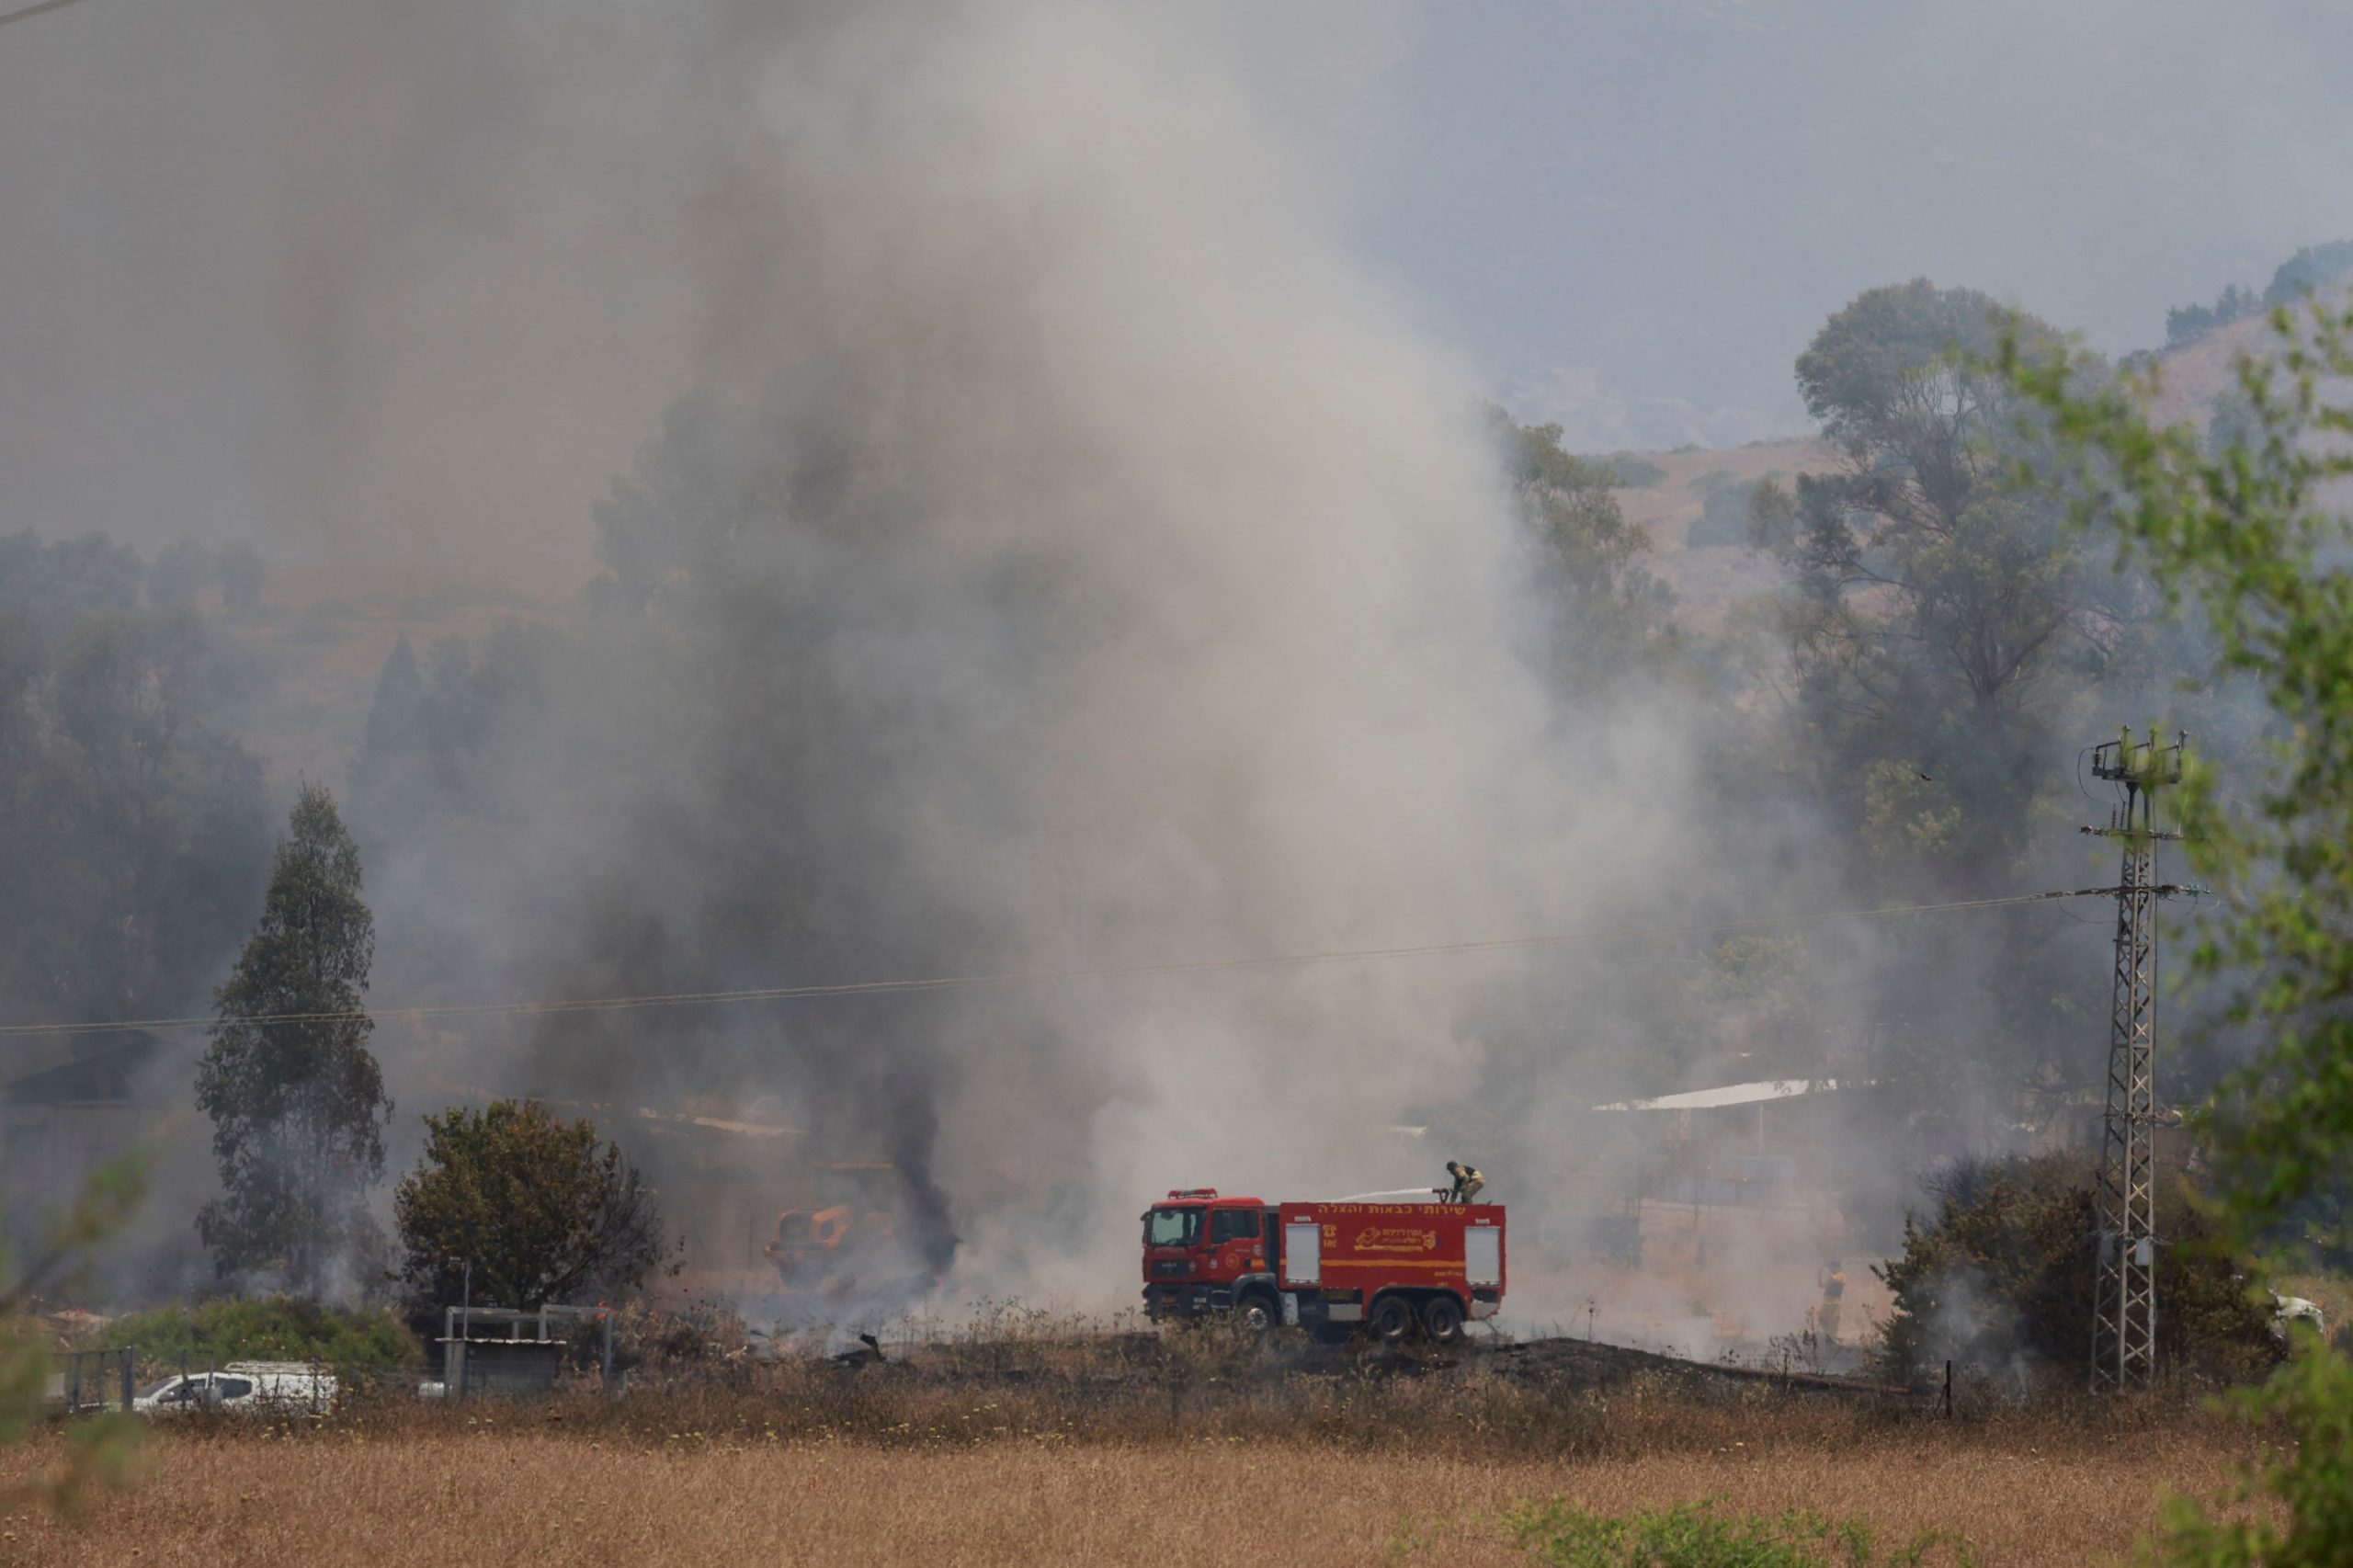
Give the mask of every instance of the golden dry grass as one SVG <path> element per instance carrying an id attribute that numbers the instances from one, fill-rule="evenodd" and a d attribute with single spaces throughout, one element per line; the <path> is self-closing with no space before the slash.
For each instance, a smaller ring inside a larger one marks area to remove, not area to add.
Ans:
<path id="1" fill-rule="evenodd" d="M 1370 1448 L 1336 1441 L 1168 1435 L 1157 1441 L 1075 1440 L 1017 1429 L 908 1446 L 748 1426 L 662 1433 L 631 1423 L 578 1427 L 539 1407 L 420 1411 L 285 1435 L 231 1422 L 160 1432 L 134 1491 L 101 1497 L 78 1524 L 23 1515 L 6 1523 L 0 1561 L 30 1564 L 294 1563 L 391 1568 L 480 1562 L 1062 1563 L 1217 1564 L 1279 1553 L 1290 1564 L 1371 1563 L 1404 1533 L 1438 1526 L 1435 1545 L 1404 1560 L 1464 1565 L 1524 1562 L 1478 1519 L 1519 1498 L 1563 1495 L 1608 1510 L 1722 1496 L 1728 1506 L 1771 1513 L 1796 1507 L 1864 1519 L 1895 1536 L 1938 1528 L 1966 1536 L 1987 1563 L 2075 1565 L 2115 1560 L 2154 1522 L 2160 1489 L 2209 1490 L 2225 1478 L 2233 1439 L 2209 1422 L 1859 1427 L 1802 1420 L 1787 1438 L 1762 1411 L 1745 1437 L 1701 1449 L 1651 1441 L 1650 1451 L 1569 1459 L 1466 1453 L 1444 1424 Z"/>
<path id="2" fill-rule="evenodd" d="M 709 1358 L 644 1369 L 625 1398 L 580 1390 L 543 1403 L 420 1403 L 403 1381 L 348 1384 L 342 1405 L 324 1419 L 190 1416 L 155 1429 L 144 1480 L 129 1494 L 101 1496 L 79 1525 L 27 1515 L 1 1526 L 0 1563 L 458 1564 L 473 1562 L 1224 1563 L 1279 1552 L 1290 1564 L 1375 1562 L 1401 1540 L 1431 1541 L 1401 1561 L 1468 1564 L 1524 1562 L 1486 1519 L 1513 1502 L 1559 1496 L 1608 1510 L 1720 1497 L 1733 1509 L 1859 1517 L 1895 1540 L 1935 1529 L 1965 1536 L 1986 1563 L 2081 1564 L 2118 1559 L 2154 1523 L 2160 1490 L 2211 1491 L 2247 1449 L 2247 1433 L 2205 1412 L 2188 1388 L 2101 1402 L 2052 1391 L 2024 1408 L 1990 1397 L 1964 1400 L 1961 1420 L 1938 1420 L 1915 1399 L 1794 1389 L 1698 1369 L 1631 1370 L 1620 1352 L 1566 1342 L 1452 1358 L 1267 1346 L 1232 1333 L 1075 1335 L 1021 1317 L 994 1335 L 901 1351 L 889 1365 L 850 1374 L 822 1358 Z M 0 1471 L 55 1457 L 57 1433 Z"/>

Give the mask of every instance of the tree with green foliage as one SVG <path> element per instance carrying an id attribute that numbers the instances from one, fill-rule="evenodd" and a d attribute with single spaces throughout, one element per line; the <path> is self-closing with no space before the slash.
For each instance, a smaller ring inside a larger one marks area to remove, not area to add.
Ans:
<path id="1" fill-rule="evenodd" d="M 299 1294 L 317 1295 L 339 1267 L 362 1273 L 378 1235 L 365 1207 L 366 1192 L 383 1174 L 382 1128 L 392 1108 L 368 1042 L 374 1023 L 362 1008 L 375 940 L 372 916 L 362 900 L 359 855 L 326 789 L 304 786 L 276 853 L 261 920 L 215 1000 L 216 1020 L 197 1078 L 197 1103 L 214 1121 L 213 1146 L 225 1192 L 199 1214 L 199 1230 L 223 1275 L 275 1274 Z"/>
<path id="2" fill-rule="evenodd" d="M 454 1305 L 470 1285 L 472 1301 L 526 1310 L 590 1293 L 608 1294 L 635 1287 L 661 1265 L 665 1252 L 662 1223 L 653 1195 L 615 1142 L 600 1144 L 592 1121 L 558 1119 L 538 1102 L 500 1100 L 479 1111 L 460 1107 L 425 1119 L 429 1136 L 419 1166 L 402 1181 L 395 1196 L 396 1224 L 404 1252 L 403 1277 L 421 1307 Z"/>
<path id="3" fill-rule="evenodd" d="M 2260 433 L 2212 450 L 2195 426 L 2152 425 L 2144 382 L 2084 387 L 2070 360 L 2005 343 L 1995 363 L 2003 377 L 2042 411 L 2078 477 L 2085 515 L 2115 534 L 2172 598 L 2201 608 L 2220 645 L 2222 671 L 2257 681 L 2276 719 L 2254 778 L 2221 779 L 2210 763 L 2192 758 L 2182 790 L 2192 867 L 2227 894 L 2200 922 L 2189 965 L 2195 977 L 2229 993 L 2228 1020 L 2258 1033 L 2261 1055 L 2215 1094 L 2200 1120 L 2218 1148 L 2226 1221 L 2246 1244 L 2276 1244 L 2295 1205 L 2338 1178 L 2353 1153 L 2353 526 L 2344 502 L 2353 461 L 2353 309 L 2315 302 L 2301 317 L 2276 311 L 2279 352 L 2242 362 L 2238 380 Z M 2162 1550 L 2165 1561 L 2209 1568 L 2353 1562 L 2353 1359 L 2309 1342 L 2281 1375 L 2243 1403 L 2290 1437 L 2248 1480 L 2277 1508 L 2217 1517 L 2192 1503 L 2176 1505 Z"/>
<path id="4" fill-rule="evenodd" d="M 2145 664 L 2136 629 L 2156 597 L 2113 570 L 2086 538 L 2069 529 L 2065 500 L 2042 478 L 2048 437 L 2020 424 L 2029 405 L 1971 355 L 1992 351 L 2007 320 L 1986 294 L 1917 280 L 1866 291 L 1829 318 L 1795 363 L 1796 380 L 1833 458 L 1815 472 L 1759 484 L 1749 497 L 1747 539 L 1781 569 L 1756 643 L 1760 676 L 1779 699 L 1756 709 L 1745 787 L 1770 794 L 1855 846 L 1836 866 L 1858 901 L 1912 902 L 2000 895 L 2051 883 L 2054 809 L 2087 695 L 2118 674 L 2120 658 Z M 2014 920 L 1961 930 L 1893 928 L 1874 945 L 1863 975 L 1875 1060 L 1916 1104 L 1960 1114 L 1955 1124 L 2035 1123 L 2053 1113 L 2097 1069 L 2078 1044 L 2094 1023 L 2081 1006 L 2080 957 L 2033 922 Z M 2055 330 L 2023 321 L 2029 351 L 2055 351 Z"/>
<path id="5" fill-rule="evenodd" d="M 2028 830 L 2027 802 L 2047 780 L 2054 676 L 2097 654 L 2118 615 L 2114 586 L 2094 569 L 2052 492 L 2015 477 L 2039 443 L 2018 430 L 2023 403 L 1968 357 L 1991 352 L 2006 319 L 1987 295 L 1918 280 L 1868 291 L 1830 319 L 1797 362 L 1799 387 L 1840 461 L 1834 472 L 1760 485 L 1751 499 L 1751 540 L 1780 562 L 1789 584 L 1783 623 L 1816 789 L 1901 869 L 1933 869 L 1964 887 L 2001 886 Z M 2026 347 L 2056 345 L 2052 328 L 2021 317 Z"/>
<path id="6" fill-rule="evenodd" d="M 156 584 L 135 552 L 99 535 L 47 542 L 28 532 L 0 538 L 0 1021 L 91 1021 L 178 1014 L 197 1003 L 235 946 L 259 885 L 270 825 L 257 763 L 219 723 L 221 706 L 240 683 L 204 619 L 187 603 L 141 604 L 141 587 Z"/>
<path id="7" fill-rule="evenodd" d="M 2267 308 L 2298 305 L 2308 291 L 2321 290 L 2353 271 L 2353 240 L 2342 240 L 2315 246 L 2302 247 L 2279 267 L 2261 296 L 2261 305 Z"/>
<path id="8" fill-rule="evenodd" d="M 476 646 L 455 635 L 436 640 L 422 661 L 404 635 L 397 640 L 382 667 L 350 778 L 350 818 L 363 843 L 372 846 L 410 840 L 437 812 L 487 812 L 496 794 L 485 754 L 494 743 L 506 740 L 543 705 L 548 675 L 564 654 L 563 633 L 507 618 Z"/>
<path id="9" fill-rule="evenodd" d="M 1685 539 L 1686 549 L 1725 547 L 1745 548 L 1750 545 L 1748 520 L 1752 497 L 1763 483 L 1779 480 L 1779 474 L 1769 474 L 1762 481 L 1741 481 L 1720 470 L 1702 476 L 1695 484 L 1702 498 L 1702 514 L 1688 526 Z"/>
<path id="10" fill-rule="evenodd" d="M 159 609 L 193 609 L 203 589 L 215 578 L 213 556 L 200 544 L 186 539 L 159 550 L 147 568 L 145 588 L 148 604 Z"/>
<path id="11" fill-rule="evenodd" d="M 2255 314 L 2263 306 L 2252 290 L 2236 284 L 2227 285 L 2211 306 L 2200 304 L 2172 308 L 2167 314 L 2167 348 L 2187 347 L 2212 331 Z"/>
<path id="12" fill-rule="evenodd" d="M 1644 532 L 1626 521 L 1613 491 L 1622 481 L 1605 464 L 1577 458 L 1562 449 L 1559 425 L 1519 426 L 1502 409 L 1490 406 L 1485 413 L 1537 563 L 1538 584 L 1559 611 L 1554 638 L 1555 663 L 1565 680 L 1575 684 L 1644 663 L 1671 636 L 1672 593 L 1641 563 L 1651 546 Z"/>

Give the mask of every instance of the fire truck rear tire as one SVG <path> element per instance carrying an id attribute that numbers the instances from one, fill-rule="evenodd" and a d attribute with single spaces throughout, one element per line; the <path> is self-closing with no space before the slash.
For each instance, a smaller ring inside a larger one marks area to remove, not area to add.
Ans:
<path id="1" fill-rule="evenodd" d="M 1462 1309 L 1452 1296 L 1440 1294 L 1428 1300 L 1422 1308 L 1422 1325 L 1429 1340 L 1439 1345 L 1452 1344 L 1461 1337 L 1464 1319 Z"/>
<path id="2" fill-rule="evenodd" d="M 1407 1337 L 1415 1327 L 1415 1315 L 1411 1304 L 1401 1296 L 1392 1295 L 1381 1298 L 1373 1305 L 1368 1322 L 1375 1336 L 1384 1343 L 1396 1344 Z"/>

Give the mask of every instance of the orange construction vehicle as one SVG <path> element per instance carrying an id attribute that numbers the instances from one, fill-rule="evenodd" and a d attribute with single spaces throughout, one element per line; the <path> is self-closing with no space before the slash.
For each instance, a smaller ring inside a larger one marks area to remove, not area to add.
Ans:
<path id="1" fill-rule="evenodd" d="M 819 1207 L 787 1210 L 779 1215 L 773 1238 L 762 1250 L 788 1289 L 813 1289 L 851 1281 L 859 1267 L 889 1255 L 896 1240 L 895 1217 L 890 1206 L 897 1168 L 889 1163 L 833 1163 L 812 1166 L 819 1175 Z"/>

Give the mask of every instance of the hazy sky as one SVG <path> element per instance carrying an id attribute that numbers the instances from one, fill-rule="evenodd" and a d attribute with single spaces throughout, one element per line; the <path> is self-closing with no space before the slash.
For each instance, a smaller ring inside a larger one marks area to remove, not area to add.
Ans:
<path id="1" fill-rule="evenodd" d="M 587 541 L 586 506 L 740 326 L 723 296 L 756 263 L 757 233 L 731 233 L 727 179 L 756 178 L 725 118 L 756 76 L 739 41 L 764 13 L 737 0 L 585 0 L 566 7 L 363 0 L 94 0 L 0 29 L 0 529 L 324 541 L 331 552 L 446 550 L 455 539 L 575 556 Z M 1329 162 L 1361 256 L 1522 415 L 1562 419 L 1577 448 L 1735 441 L 1802 428 L 1789 363 L 1824 317 L 1862 288 L 1921 273 L 1988 290 L 2120 350 L 2160 340 L 2165 307 L 2265 278 L 2298 245 L 2353 234 L 2353 6 L 2337 0 L 1471 0 L 1425 8 L 1204 6 L 1308 154 Z"/>
<path id="2" fill-rule="evenodd" d="M 1804 426 L 1790 364 L 1821 320 L 1863 288 L 1919 274 L 1984 289 L 2120 350 L 2163 341 L 2165 311 L 2242 280 L 2260 286 L 2296 246 L 2353 235 L 2353 9 L 2340 0 L 1483 0 L 1427 14 L 1393 83 L 1398 116 L 1361 229 L 1364 245 L 1411 278 L 1522 412 L 1563 419 L 1581 446 L 1736 441 Z"/>

